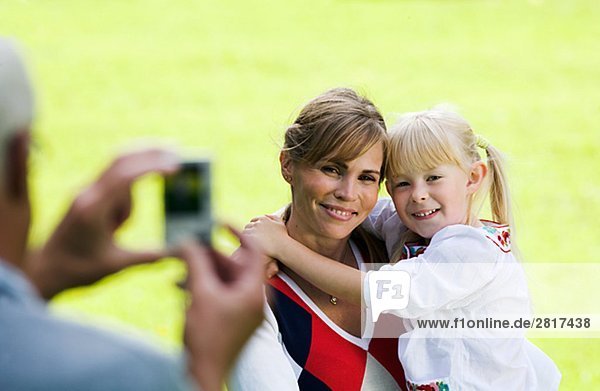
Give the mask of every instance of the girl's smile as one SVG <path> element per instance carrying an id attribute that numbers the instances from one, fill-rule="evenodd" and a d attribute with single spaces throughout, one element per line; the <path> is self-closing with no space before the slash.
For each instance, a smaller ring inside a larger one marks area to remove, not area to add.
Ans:
<path id="1" fill-rule="evenodd" d="M 469 211 L 469 201 L 473 190 L 470 175 L 458 166 L 453 164 L 444 164 L 427 171 L 415 172 L 398 176 L 389 181 L 387 186 L 399 216 L 407 228 L 425 238 L 430 238 L 441 229 L 450 225 L 466 223 Z"/>
<path id="2" fill-rule="evenodd" d="M 437 209 L 425 210 L 413 213 L 412 215 L 418 220 L 427 219 L 433 218 L 437 213 L 440 209 L 438 207 Z"/>

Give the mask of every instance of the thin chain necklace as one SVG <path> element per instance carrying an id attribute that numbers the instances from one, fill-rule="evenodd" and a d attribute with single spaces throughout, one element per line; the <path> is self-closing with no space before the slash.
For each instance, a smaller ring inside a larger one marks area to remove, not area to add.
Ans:
<path id="1" fill-rule="evenodd" d="M 343 264 L 347 264 L 346 262 L 346 258 L 348 254 L 348 250 L 350 249 L 350 242 L 347 242 L 345 249 L 340 262 Z M 329 300 L 332 305 L 337 305 L 338 303 L 338 299 L 337 297 L 333 295 L 330 295 L 329 294 L 330 298 Z"/>
<path id="2" fill-rule="evenodd" d="M 291 214 L 291 207 L 284 212 L 283 216 L 283 221 L 286 226 Z M 346 264 L 345 260 L 347 256 L 348 252 L 350 248 L 350 242 L 348 241 L 345 248 L 344 253 L 341 260 L 341 263 Z M 330 295 L 329 294 L 330 298 L 329 300 L 332 305 L 337 305 L 338 303 L 338 299 L 335 295 Z"/>

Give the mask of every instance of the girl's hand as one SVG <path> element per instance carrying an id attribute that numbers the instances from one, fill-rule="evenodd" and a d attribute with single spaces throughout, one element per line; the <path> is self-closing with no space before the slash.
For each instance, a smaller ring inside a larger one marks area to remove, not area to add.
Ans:
<path id="1" fill-rule="evenodd" d="M 243 234 L 252 238 L 253 242 L 267 255 L 274 258 L 279 258 L 281 248 L 289 238 L 286 227 L 280 217 L 273 215 L 266 215 L 254 218 L 246 225 Z"/>
<path id="2" fill-rule="evenodd" d="M 266 270 L 267 278 L 270 278 L 278 272 L 277 259 L 279 258 L 280 250 L 289 238 L 286 227 L 281 218 L 275 215 L 266 215 L 259 217 L 253 218 L 250 223 L 246 225 L 243 234 L 248 237 L 262 250 L 264 254 L 270 257 L 265 266 Z"/>

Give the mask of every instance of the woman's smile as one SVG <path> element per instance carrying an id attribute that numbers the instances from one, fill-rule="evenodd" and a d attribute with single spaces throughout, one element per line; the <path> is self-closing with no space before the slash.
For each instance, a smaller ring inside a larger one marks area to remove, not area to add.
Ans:
<path id="1" fill-rule="evenodd" d="M 359 215 L 355 210 L 329 204 L 319 204 L 325 211 L 329 216 L 337 220 L 344 221 L 350 221 L 353 217 Z"/>

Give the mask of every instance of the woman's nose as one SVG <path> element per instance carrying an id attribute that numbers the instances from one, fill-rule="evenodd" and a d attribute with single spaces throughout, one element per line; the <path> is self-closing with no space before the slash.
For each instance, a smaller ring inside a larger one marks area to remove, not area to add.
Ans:
<path id="1" fill-rule="evenodd" d="M 357 190 L 354 181 L 348 178 L 345 178 L 338 182 L 338 186 L 334 192 L 334 196 L 340 200 L 349 201 L 355 200 L 357 196 L 356 191 Z"/>

